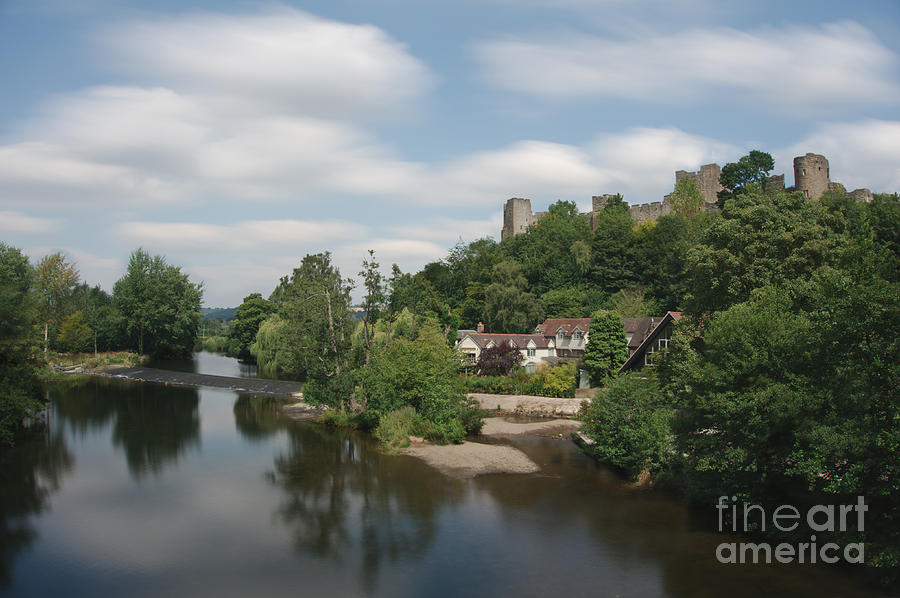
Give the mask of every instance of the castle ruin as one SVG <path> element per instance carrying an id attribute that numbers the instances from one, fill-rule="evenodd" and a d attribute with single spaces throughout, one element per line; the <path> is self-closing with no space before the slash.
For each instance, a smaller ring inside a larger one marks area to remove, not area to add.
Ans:
<path id="1" fill-rule="evenodd" d="M 858 201 L 868 202 L 874 198 L 870 189 L 858 189 L 848 192 L 841 183 L 831 182 L 828 160 L 823 155 L 808 153 L 793 159 L 795 186 L 786 190 L 800 191 L 807 200 L 818 200 L 826 191 L 835 190 L 850 195 Z M 698 172 L 679 170 L 675 172 L 675 187 L 683 180 L 694 180 L 704 200 L 703 210 L 709 211 L 717 209 L 717 194 L 724 189 L 720 182 L 721 169 L 717 163 L 701 165 Z M 532 212 L 530 199 L 510 198 L 504 206 L 501 240 L 526 231 L 528 227 L 539 221 L 547 212 Z M 671 192 L 660 202 L 629 205 L 629 213 L 635 222 L 653 220 L 672 212 Z M 616 195 L 605 194 L 592 197 L 591 212 L 582 214 L 588 218 L 592 228 L 596 228 L 598 220 L 597 216 Z M 783 174 L 768 177 L 764 186 L 766 190 L 785 190 L 785 179 Z"/>

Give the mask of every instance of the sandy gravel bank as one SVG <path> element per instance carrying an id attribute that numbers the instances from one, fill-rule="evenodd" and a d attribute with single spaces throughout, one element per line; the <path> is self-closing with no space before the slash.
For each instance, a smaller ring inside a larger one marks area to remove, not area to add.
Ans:
<path id="1" fill-rule="evenodd" d="M 525 414 L 551 415 L 562 416 L 575 416 L 581 408 L 582 404 L 586 399 L 559 398 L 553 398 L 522 395 L 502 395 L 478 393 L 471 393 L 467 396 L 479 402 L 482 409 L 494 411 L 498 409 L 502 412 Z"/>
<path id="2" fill-rule="evenodd" d="M 441 445 L 418 444 L 403 450 L 403 454 L 409 455 L 423 460 L 429 465 L 452 477 L 467 478 L 479 475 L 495 473 L 533 473 L 539 471 L 539 467 L 521 451 L 512 447 L 465 442 L 459 445 Z"/>
<path id="3" fill-rule="evenodd" d="M 485 418 L 481 434 L 486 436 L 507 435 L 534 435 L 545 436 L 568 435 L 578 430 L 583 425 L 581 421 L 566 419 L 557 419 L 525 423 L 518 423 L 510 422 L 501 417 Z"/>

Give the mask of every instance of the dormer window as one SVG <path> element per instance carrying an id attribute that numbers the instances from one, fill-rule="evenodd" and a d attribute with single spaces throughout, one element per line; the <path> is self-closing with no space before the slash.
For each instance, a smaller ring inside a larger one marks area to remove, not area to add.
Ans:
<path id="1" fill-rule="evenodd" d="M 565 335 L 565 330 L 562 328 L 560 328 L 557 333 L 557 337 L 558 341 L 562 341 L 564 339 Z"/>
<path id="2" fill-rule="evenodd" d="M 572 335 L 573 340 L 580 340 L 583 338 L 583 334 L 581 330 L 576 330 L 572 332 L 574 333 Z"/>

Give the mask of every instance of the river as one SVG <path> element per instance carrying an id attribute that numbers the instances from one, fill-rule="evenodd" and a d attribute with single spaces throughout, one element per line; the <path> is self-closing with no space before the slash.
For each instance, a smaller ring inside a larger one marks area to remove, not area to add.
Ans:
<path id="1" fill-rule="evenodd" d="M 722 565 L 714 559 L 717 543 L 735 540 L 702 528 L 678 501 L 656 491 L 630 491 L 613 473 L 582 455 L 568 439 L 523 438 L 514 443 L 543 468 L 541 474 L 486 476 L 464 480 L 448 478 L 411 457 L 384 455 L 368 435 L 279 419 L 276 399 L 240 395 L 228 390 L 177 388 L 107 379 L 93 379 L 80 386 L 50 390 L 49 429 L 39 437 L 0 454 L 3 482 L 0 497 L 0 594 L 14 596 L 430 596 L 631 596 L 642 597 L 873 596 L 845 572 L 809 565 Z M 203 374 L 252 375 L 250 370 L 223 356 L 202 354 L 191 364 L 179 364 Z"/>

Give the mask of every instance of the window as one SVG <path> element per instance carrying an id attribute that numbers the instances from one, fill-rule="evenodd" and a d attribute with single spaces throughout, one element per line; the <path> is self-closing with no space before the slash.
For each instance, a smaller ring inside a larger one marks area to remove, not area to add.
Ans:
<path id="1" fill-rule="evenodd" d="M 583 332 L 579 330 L 574 330 L 572 336 L 573 340 L 581 340 L 583 337 Z"/>
<path id="2" fill-rule="evenodd" d="M 528 348 L 527 351 L 527 356 L 530 357 L 534 357 L 536 353 L 536 350 L 533 348 Z"/>
<path id="3" fill-rule="evenodd" d="M 560 328 L 557 333 L 557 337 L 558 341 L 562 341 L 565 337 L 565 333 L 564 329 Z"/>

